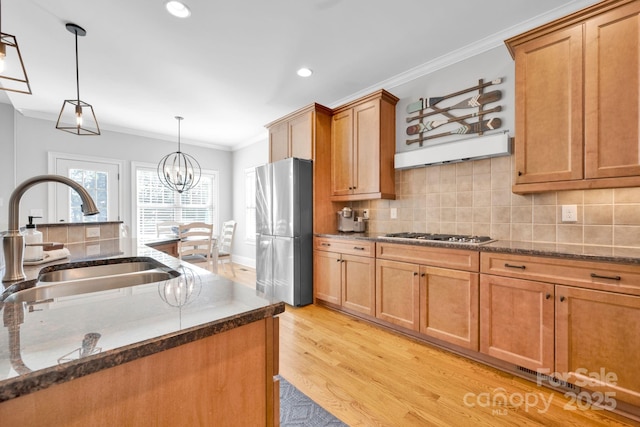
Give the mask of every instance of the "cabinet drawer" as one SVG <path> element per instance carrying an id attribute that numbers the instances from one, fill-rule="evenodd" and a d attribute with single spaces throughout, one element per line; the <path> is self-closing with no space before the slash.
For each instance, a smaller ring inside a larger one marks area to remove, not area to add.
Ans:
<path id="1" fill-rule="evenodd" d="M 623 264 L 546 257 L 482 252 L 481 257 L 481 272 L 491 274 L 539 281 L 557 284 L 562 284 L 636 295 L 640 295 L 640 266 Z"/>
<path id="2" fill-rule="evenodd" d="M 314 237 L 314 249 L 317 250 L 334 252 L 371 257 L 375 257 L 375 242 L 365 241 L 366 240 L 345 239 Z"/>
<path id="3" fill-rule="evenodd" d="M 425 265 L 469 271 L 474 272 L 479 272 L 479 252 L 471 250 L 442 248 L 414 245 L 408 245 L 388 243 L 378 243 L 376 251 L 377 258 L 406 262 L 410 262 Z"/>

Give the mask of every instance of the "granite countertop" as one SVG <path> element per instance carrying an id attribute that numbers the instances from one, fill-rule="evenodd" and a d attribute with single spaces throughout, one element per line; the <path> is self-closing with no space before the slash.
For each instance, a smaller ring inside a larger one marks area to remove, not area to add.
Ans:
<path id="1" fill-rule="evenodd" d="M 88 249 L 86 244 L 67 245 L 71 253 L 70 259 L 24 268 L 28 280 L 12 285 L 11 289 L 33 287 L 39 271 L 45 267 L 73 262 L 83 265 L 87 260 L 95 259 L 102 263 L 112 263 L 123 257 L 151 258 L 172 270 L 180 272 L 182 276 L 160 282 L 25 303 L 0 302 L 4 322 L 0 336 L 0 402 L 133 360 L 284 312 L 284 304 L 241 284 L 229 280 L 155 250 L 131 238 L 120 238 L 101 242 L 98 248 Z M 179 306 L 165 302 L 161 296 L 185 277 L 193 278 L 194 289 L 186 304 Z M 94 339 L 90 351 L 82 344 L 90 341 Z"/>
<path id="2" fill-rule="evenodd" d="M 353 239 L 413 245 L 477 250 L 482 252 L 510 253 L 515 254 L 545 256 L 570 259 L 609 262 L 640 265 L 640 248 L 591 245 L 528 242 L 524 241 L 497 240 L 492 242 L 478 245 L 474 244 L 455 243 L 419 240 L 402 240 L 394 238 L 388 238 L 372 233 L 353 233 L 338 232 L 334 233 L 319 233 L 314 236 L 321 237 Z"/>

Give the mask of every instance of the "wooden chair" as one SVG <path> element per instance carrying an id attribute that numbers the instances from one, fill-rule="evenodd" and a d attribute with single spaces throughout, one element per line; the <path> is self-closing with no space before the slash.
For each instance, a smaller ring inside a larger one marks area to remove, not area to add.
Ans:
<path id="1" fill-rule="evenodd" d="M 206 262 L 208 268 L 211 263 L 213 252 L 213 225 L 201 222 L 194 222 L 186 224 L 179 224 L 178 229 L 179 240 L 178 243 L 178 257 L 182 260 L 192 263 L 197 263 Z"/>
<path id="2" fill-rule="evenodd" d="M 225 263 L 230 264 L 231 270 L 234 277 L 236 277 L 232 261 L 232 245 L 237 223 L 233 220 L 230 220 L 223 223 L 222 230 L 218 243 L 218 249 L 217 253 L 218 263 L 221 263 L 223 268 L 226 271 Z"/>
<path id="3" fill-rule="evenodd" d="M 170 235 L 176 235 L 179 225 L 179 223 L 175 221 L 164 221 L 156 223 L 156 231 L 157 237 L 165 236 Z"/>

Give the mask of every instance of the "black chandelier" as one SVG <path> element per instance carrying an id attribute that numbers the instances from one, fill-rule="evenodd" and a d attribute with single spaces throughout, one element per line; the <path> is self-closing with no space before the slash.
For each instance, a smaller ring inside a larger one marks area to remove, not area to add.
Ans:
<path id="1" fill-rule="evenodd" d="M 175 118 L 178 122 L 178 150 L 167 155 L 162 158 L 159 163 L 157 169 L 158 176 L 163 185 L 172 190 L 182 193 L 188 191 L 194 187 L 199 183 L 201 175 L 201 168 L 197 160 L 188 154 L 181 152 L 180 137 L 180 123 L 184 117 L 176 116 Z"/>
<path id="2" fill-rule="evenodd" d="M 1 29 L 2 15 L 2 7 L 0 1 L 0 90 L 10 91 L 25 94 L 32 94 L 31 89 L 16 37 L 10 34 L 3 33 Z"/>
<path id="3" fill-rule="evenodd" d="M 86 36 L 86 31 L 81 27 L 72 23 L 67 23 L 66 28 L 68 31 L 75 34 L 76 81 L 77 97 L 73 100 L 65 100 L 61 110 L 56 124 L 56 128 L 76 135 L 100 135 L 100 130 L 94 112 L 93 107 L 89 104 L 80 100 L 79 87 L 78 47 L 78 36 Z M 70 123 L 65 125 L 62 123 Z"/>

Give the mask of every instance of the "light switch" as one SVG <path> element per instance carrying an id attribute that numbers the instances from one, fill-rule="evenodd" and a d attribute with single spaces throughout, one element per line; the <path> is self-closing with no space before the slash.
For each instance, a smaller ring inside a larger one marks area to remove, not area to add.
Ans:
<path id="1" fill-rule="evenodd" d="M 397 219 L 397 208 L 390 208 L 390 219 Z"/>

